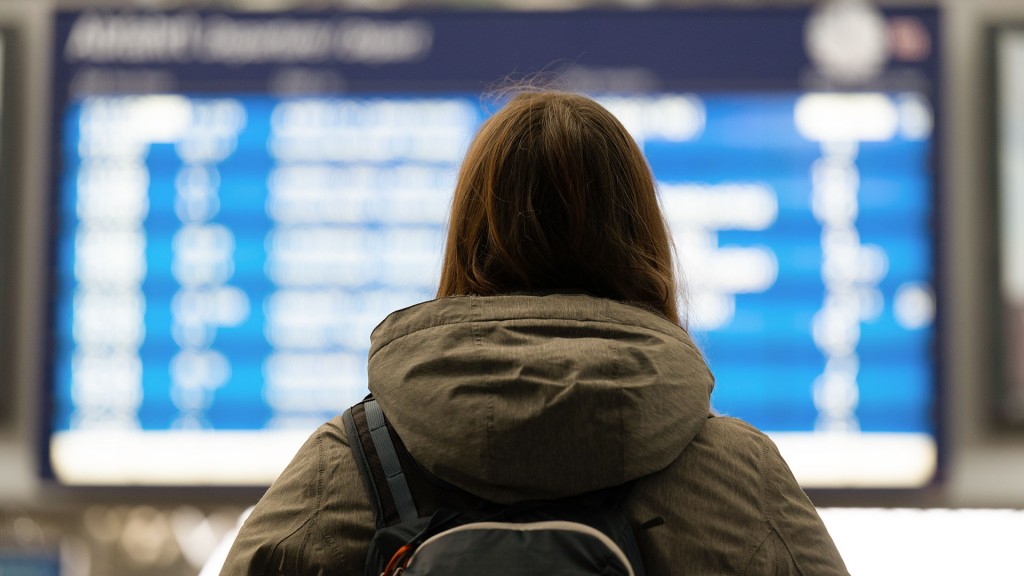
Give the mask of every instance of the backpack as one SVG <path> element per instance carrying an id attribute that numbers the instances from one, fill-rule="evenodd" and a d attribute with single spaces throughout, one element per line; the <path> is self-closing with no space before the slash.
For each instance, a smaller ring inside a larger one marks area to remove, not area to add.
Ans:
<path id="1" fill-rule="evenodd" d="M 486 574 L 490 576 L 550 574 L 568 575 L 645 576 L 633 529 L 622 510 L 631 484 L 562 499 L 502 505 L 489 502 L 459 489 L 430 474 L 412 458 L 385 417 L 379 404 L 371 396 L 347 410 L 342 417 L 353 454 L 374 511 L 376 529 L 367 553 L 366 576 Z"/>

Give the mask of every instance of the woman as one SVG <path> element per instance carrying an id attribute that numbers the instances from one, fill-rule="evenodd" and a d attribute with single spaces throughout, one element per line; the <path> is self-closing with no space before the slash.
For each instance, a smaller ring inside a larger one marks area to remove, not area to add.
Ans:
<path id="1" fill-rule="evenodd" d="M 431 473 L 471 494 L 499 503 L 565 497 L 636 480 L 625 505 L 628 518 L 639 529 L 637 537 L 648 574 L 846 574 L 845 566 L 819 517 L 770 439 L 741 420 L 708 416 L 713 377 L 680 321 L 670 239 L 658 205 L 652 175 L 637 144 L 610 113 L 589 98 L 560 92 L 528 91 L 516 96 L 484 124 L 467 153 L 455 190 L 438 299 L 392 313 L 372 334 L 368 385 L 411 454 Z M 222 574 L 360 574 L 375 524 L 339 417 L 317 430 L 258 504 L 236 540 Z"/>

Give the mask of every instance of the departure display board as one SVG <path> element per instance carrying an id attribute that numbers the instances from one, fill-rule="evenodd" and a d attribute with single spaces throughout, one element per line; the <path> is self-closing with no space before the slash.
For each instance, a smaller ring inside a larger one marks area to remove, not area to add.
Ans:
<path id="1" fill-rule="evenodd" d="M 812 25 L 833 25 L 818 12 L 740 10 L 680 12 L 282 14 L 65 12 L 56 21 L 53 238 L 49 462 L 53 476 L 66 484 L 245 485 L 270 483 L 313 429 L 365 395 L 369 332 L 390 312 L 434 297 L 450 200 L 459 163 L 476 129 L 502 101 L 487 92 L 505 80 L 541 72 L 546 80 L 590 94 L 621 119 L 650 161 L 687 287 L 688 325 L 717 378 L 712 403 L 716 411 L 743 418 L 771 434 L 805 487 L 917 487 L 930 483 L 938 467 L 935 301 L 935 118 L 938 71 L 934 51 L 937 15 L 928 9 L 869 14 L 885 31 L 885 58 L 867 78 L 836 75 Z"/>

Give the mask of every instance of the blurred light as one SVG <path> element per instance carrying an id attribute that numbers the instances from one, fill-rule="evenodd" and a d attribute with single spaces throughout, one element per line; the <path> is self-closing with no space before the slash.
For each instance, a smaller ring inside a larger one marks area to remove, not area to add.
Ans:
<path id="1" fill-rule="evenodd" d="M 932 40 L 927 29 L 919 18 L 911 16 L 895 16 L 888 19 L 888 38 L 891 52 L 894 59 L 906 62 L 918 62 L 926 60 L 932 53 Z"/>
<path id="2" fill-rule="evenodd" d="M 735 301 L 732 296 L 710 291 L 701 291 L 690 294 L 689 305 L 689 328 L 694 331 L 707 331 L 714 330 L 726 325 L 733 319 L 735 312 Z"/>
<path id="3" fill-rule="evenodd" d="M 889 38 L 885 18 L 872 2 L 865 0 L 829 0 L 818 3 L 807 20 L 805 31 L 805 45 L 808 55 L 820 73 L 832 79 L 847 83 L 855 83 L 869 80 L 883 71 L 889 56 Z"/>
<path id="4" fill-rule="evenodd" d="M 903 283 L 897 290 L 894 297 L 893 310 L 896 321 L 904 328 L 912 330 L 926 327 L 931 325 L 934 319 L 935 311 L 935 305 L 934 296 L 930 286 L 917 283 Z"/>
<path id="5" fill-rule="evenodd" d="M 183 388 L 187 391 L 194 390 L 209 390 L 220 386 L 230 378 L 231 372 L 231 366 L 224 354 L 211 350 L 183 350 L 172 358 L 170 369 L 171 378 L 175 385 Z"/>
<path id="6" fill-rule="evenodd" d="M 144 314 L 146 305 L 145 299 L 138 290 L 132 291 L 126 290 L 110 291 L 94 290 L 85 288 L 78 290 L 74 298 L 72 327 L 74 338 L 79 348 L 93 348 L 100 347 L 120 349 L 137 348 L 141 343 L 145 334 Z"/>
<path id="7" fill-rule="evenodd" d="M 705 111 L 703 103 L 698 97 L 690 95 L 667 95 L 663 96 L 628 97 L 622 96 L 600 96 L 595 99 L 617 118 L 640 145 L 647 141 L 660 140 L 680 142 L 694 139 L 702 133 L 705 125 Z"/>
<path id="8" fill-rule="evenodd" d="M 797 102 L 795 110 L 795 123 L 800 134 L 807 139 L 817 141 L 887 141 L 892 139 L 899 125 L 899 118 L 896 107 L 885 94 L 820 94 L 803 95 Z"/>
<path id="9" fill-rule="evenodd" d="M 929 483 L 936 469 L 937 447 L 935 439 L 927 433 L 897 433 L 855 432 L 854 426 L 846 429 L 829 427 L 828 431 L 811 434 L 796 432 L 773 432 L 769 434 L 802 486 L 818 488 L 919 487 Z M 836 426 L 856 424 L 856 419 L 843 418 L 841 411 L 833 418 L 821 423 Z M 918 574 L 927 572 L 911 571 L 906 573 Z M 870 571 L 863 574 L 876 574 Z"/>
<path id="10" fill-rule="evenodd" d="M 219 224 L 186 224 L 175 233 L 171 243 L 174 256 L 172 271 L 175 279 L 184 287 L 221 284 L 229 279 L 234 272 L 233 254 L 235 247 L 234 236 L 228 228 Z"/>
<path id="11" fill-rule="evenodd" d="M 92 572 L 93 554 L 92 549 L 94 544 L 76 534 L 64 534 L 60 541 L 61 576 L 91 576 Z"/>
<path id="12" fill-rule="evenodd" d="M 171 530 L 185 560 L 194 568 L 198 569 L 202 567 L 215 550 L 223 534 L 217 531 L 203 512 L 192 506 L 181 506 L 171 511 L 168 515 Z"/>
<path id="13" fill-rule="evenodd" d="M 127 229 L 107 229 L 87 226 L 83 222 L 75 236 L 75 277 L 80 284 L 92 287 L 137 287 L 145 277 L 147 266 L 145 254 L 146 237 L 141 228 Z"/>
<path id="14" fill-rule="evenodd" d="M 117 507 L 109 508 L 97 505 L 87 507 L 83 515 L 83 521 L 86 532 L 90 537 L 102 543 L 114 543 L 119 539 L 124 519 L 127 512 L 126 507 Z"/>
<path id="15" fill-rule="evenodd" d="M 282 102 L 275 107 L 271 115 L 271 136 L 267 147 L 274 158 L 282 162 L 391 162 L 400 161 L 456 164 L 460 162 L 477 124 L 477 112 L 470 102 L 459 99 L 432 98 L 419 100 L 402 100 L 378 98 L 363 100 L 306 99 Z"/>
<path id="16" fill-rule="evenodd" d="M 349 405 L 351 396 L 366 387 L 366 359 L 362 354 L 340 353 L 315 353 L 274 353 L 264 362 L 265 385 L 262 393 L 265 401 L 275 412 L 283 414 L 303 413 L 316 414 L 331 410 L 341 412 Z"/>
<path id="17" fill-rule="evenodd" d="M 167 566 L 176 560 L 179 555 L 179 551 L 175 545 L 168 521 L 164 513 L 152 506 L 138 506 L 130 509 L 125 519 L 120 539 L 121 546 L 130 559 L 143 566 Z"/>
<path id="18" fill-rule="evenodd" d="M 1020 572 L 1020 537 L 1024 532 L 1024 512 L 1018 510 L 823 508 L 818 510 L 844 560 L 850 573 L 855 575 L 900 576 L 911 574 L 926 574 L 938 576 L 972 574 L 1015 574 Z"/>
<path id="19" fill-rule="evenodd" d="M 899 132 L 900 136 L 908 140 L 927 140 L 932 134 L 934 121 L 931 107 L 923 96 L 916 94 L 902 94 L 897 99 L 897 105 L 899 110 L 900 120 Z"/>
<path id="20" fill-rule="evenodd" d="M 745 230 L 764 230 L 776 222 L 778 213 L 777 195 L 771 187 L 762 183 L 727 184 L 715 185 L 688 183 L 668 183 L 658 182 L 658 189 L 665 218 L 675 226 L 699 225 L 720 230 L 738 229 Z"/>
<path id="21" fill-rule="evenodd" d="M 139 163 L 101 162 L 89 161 L 82 164 L 77 173 L 77 200 L 76 211 L 79 219 L 99 228 L 118 227 L 134 228 L 139 226 L 147 215 L 149 208 L 149 198 L 147 193 L 149 184 L 149 172 Z"/>
<path id="22" fill-rule="evenodd" d="M 28 516 L 21 516 L 14 519 L 11 526 L 16 543 L 23 548 L 35 548 L 39 546 L 43 543 L 43 530 L 37 522 Z"/>
<path id="23" fill-rule="evenodd" d="M 71 393 L 78 412 L 84 415 L 92 413 L 109 416 L 115 413 L 134 416 L 142 400 L 142 363 L 138 355 L 129 351 L 103 351 L 91 352 L 79 351 L 72 357 L 72 382 Z"/>

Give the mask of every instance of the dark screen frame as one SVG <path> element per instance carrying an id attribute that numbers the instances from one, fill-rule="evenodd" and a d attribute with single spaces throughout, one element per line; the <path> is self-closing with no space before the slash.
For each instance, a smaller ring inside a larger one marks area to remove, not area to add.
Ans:
<path id="1" fill-rule="evenodd" d="M 23 392 L 17 387 L 15 340 L 17 301 L 16 297 L 19 278 L 20 215 L 21 207 L 18 171 L 21 164 L 14 139 L 16 135 L 15 124 L 22 115 L 17 113 L 22 111 L 14 85 L 19 72 L 16 68 L 18 45 L 18 31 L 12 27 L 0 26 L 0 429 L 4 427 L 15 418 L 19 396 Z"/>

